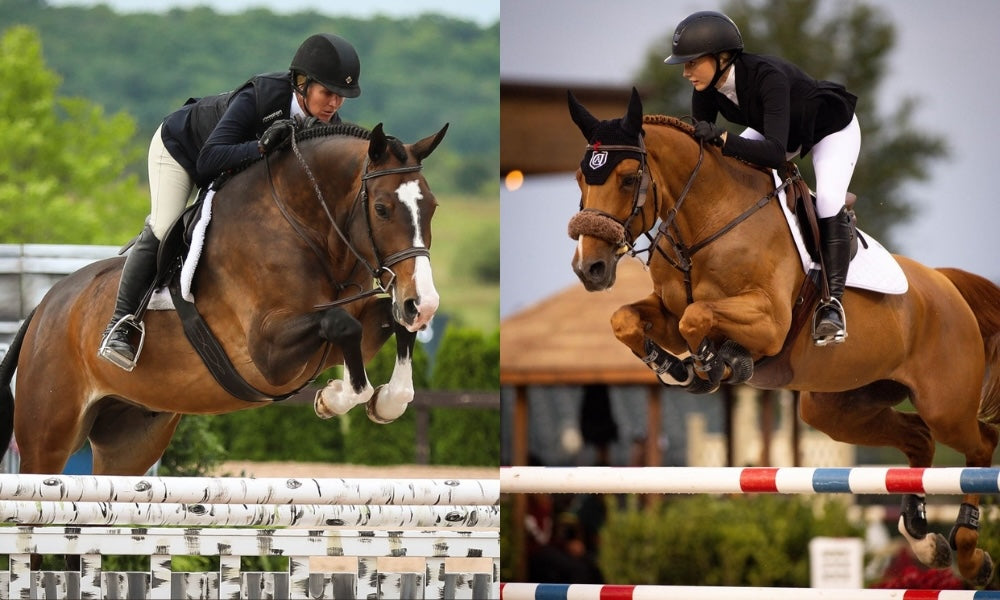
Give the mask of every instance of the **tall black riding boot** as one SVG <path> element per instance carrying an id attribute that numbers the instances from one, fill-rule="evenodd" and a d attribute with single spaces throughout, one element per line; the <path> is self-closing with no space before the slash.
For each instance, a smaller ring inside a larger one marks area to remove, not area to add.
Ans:
<path id="1" fill-rule="evenodd" d="M 140 234 L 127 256 L 121 277 L 114 313 L 103 335 L 98 355 L 126 370 L 131 371 L 135 364 L 137 350 L 130 338 L 130 333 L 139 328 L 134 318 L 138 310 L 140 301 L 152 284 L 156 274 L 157 255 L 160 243 L 147 224 Z"/>
<path id="2" fill-rule="evenodd" d="M 845 207 L 833 217 L 818 219 L 821 242 L 821 250 L 830 297 L 821 301 L 814 320 L 814 343 L 818 346 L 824 346 L 831 343 L 840 343 L 847 338 L 846 319 L 841 301 L 844 291 L 851 256 L 852 223 Z"/>

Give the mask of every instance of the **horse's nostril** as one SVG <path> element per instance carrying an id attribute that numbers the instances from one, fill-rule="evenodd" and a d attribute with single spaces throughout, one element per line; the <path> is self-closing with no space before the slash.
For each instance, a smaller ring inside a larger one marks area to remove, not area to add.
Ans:
<path id="1" fill-rule="evenodd" d="M 594 261 L 589 267 L 587 271 L 589 276 L 593 280 L 600 280 L 604 277 L 606 269 L 605 263 L 602 261 Z"/>
<path id="2" fill-rule="evenodd" d="M 403 304 L 405 317 L 410 321 L 418 316 L 419 312 L 417 306 L 418 308 L 418 303 L 416 299 L 407 299 Z"/>

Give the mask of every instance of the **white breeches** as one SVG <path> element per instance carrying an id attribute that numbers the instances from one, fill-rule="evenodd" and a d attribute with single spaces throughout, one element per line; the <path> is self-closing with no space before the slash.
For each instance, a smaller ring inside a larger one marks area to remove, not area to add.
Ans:
<path id="1" fill-rule="evenodd" d="M 188 173 L 169 153 L 162 141 L 160 128 L 157 128 L 149 146 L 148 165 L 151 205 L 151 211 L 147 221 L 157 239 L 162 240 L 170 226 L 184 210 L 195 187 L 195 183 Z"/>
<path id="2" fill-rule="evenodd" d="M 836 215 L 844 205 L 846 196 L 859 154 L 861 141 L 859 123 L 856 114 L 844 129 L 828 135 L 814 145 L 811 151 L 813 165 L 816 177 L 817 213 L 818 218 L 828 218 Z M 762 134 L 751 128 L 748 128 L 741 133 L 741 137 L 752 139 L 765 139 Z M 794 158 L 798 153 L 791 153 L 788 158 Z"/>

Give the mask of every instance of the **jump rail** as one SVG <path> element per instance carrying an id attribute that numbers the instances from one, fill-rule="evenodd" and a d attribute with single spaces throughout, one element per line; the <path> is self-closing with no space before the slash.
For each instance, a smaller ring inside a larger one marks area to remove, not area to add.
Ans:
<path id="1" fill-rule="evenodd" d="M 349 505 L 353 504 L 402 505 L 499 505 L 500 485 L 498 480 L 370 479 L 308 478 L 219 478 L 38 475 L 0 474 L 0 500 L 31 500 L 109 502 L 227 503 L 254 504 L 304 504 Z"/>
<path id="2" fill-rule="evenodd" d="M 0 599 L 207 598 L 499 598 L 499 481 L 487 480 L 259 479 L 79 476 L 0 475 L 0 520 L 11 526 L 0 527 L 0 554 L 9 555 L 9 571 L 0 573 Z M 102 555 L 150 556 L 149 572 L 106 572 L 102 567 Z M 32 571 L 30 565 L 31 555 L 79 555 L 80 570 Z M 218 572 L 172 572 L 172 556 L 218 556 Z M 242 556 L 287 557 L 287 571 L 241 572 Z"/>
<path id="3" fill-rule="evenodd" d="M 862 590 L 795 588 L 754 588 L 698 586 L 608 585 L 507 583 L 501 585 L 500 600 L 763 600 L 890 600 L 1000 600 L 1000 591 L 958 591 L 866 589 Z"/>
<path id="4" fill-rule="evenodd" d="M 219 526 L 257 527 L 368 527 L 413 528 L 500 527 L 500 512 L 497 506 L 475 506 L 285 505 L 137 503 L 16 501 L 0 501 L 0 522 L 9 524 L 54 525 L 99 525 L 140 524 L 144 526 L 179 526 L 196 527 Z"/>
<path id="5" fill-rule="evenodd" d="M 630 493 L 653 494 L 748 493 L 815 494 L 824 493 L 873 494 L 1000 494 L 1000 468 L 961 468 L 957 467 L 921 468 L 866 467 L 838 468 L 783 467 L 779 468 L 747 467 L 695 468 L 691 467 L 506 467 L 500 469 L 500 485 L 503 493 Z"/>

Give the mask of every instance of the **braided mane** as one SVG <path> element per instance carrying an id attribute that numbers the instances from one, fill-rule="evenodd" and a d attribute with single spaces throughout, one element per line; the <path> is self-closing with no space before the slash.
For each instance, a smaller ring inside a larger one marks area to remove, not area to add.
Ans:
<path id="1" fill-rule="evenodd" d="M 644 115 L 643 122 L 645 124 L 670 126 L 694 138 L 694 126 L 679 118 L 663 115 Z M 739 157 L 728 157 L 733 161 L 770 175 L 772 169 L 751 163 Z"/>
<path id="2" fill-rule="evenodd" d="M 356 124 L 344 122 L 329 124 L 318 124 L 296 131 L 296 139 L 302 140 L 332 135 L 343 135 L 360 138 L 366 140 L 370 139 L 370 131 Z"/>
<path id="3" fill-rule="evenodd" d="M 643 122 L 647 124 L 664 125 L 672 127 L 693 136 L 694 129 L 692 125 L 678 118 L 664 115 L 644 115 Z"/>
<path id="4" fill-rule="evenodd" d="M 341 122 L 332 124 L 317 124 L 298 131 L 296 135 L 296 140 L 303 140 L 332 135 L 344 135 L 356 137 L 367 140 L 371 139 L 371 131 L 352 123 Z M 386 137 L 389 144 L 389 148 L 398 160 L 405 162 L 408 158 L 403 143 L 397 138 L 387 135 Z"/>
<path id="5" fill-rule="evenodd" d="M 371 140 L 371 131 L 357 124 L 345 122 L 328 124 L 319 123 L 297 130 L 294 135 L 297 142 L 322 137 L 339 135 L 367 140 Z M 262 161 L 266 157 L 260 156 L 247 161 L 233 168 L 228 172 L 220 175 L 216 182 L 216 190 L 220 187 L 234 175 L 247 169 L 254 164 Z M 389 144 L 389 150 L 401 161 L 406 161 L 407 155 L 403 143 L 393 136 L 386 136 Z M 290 146 L 291 140 L 287 139 L 277 147 L 283 149 Z"/>

